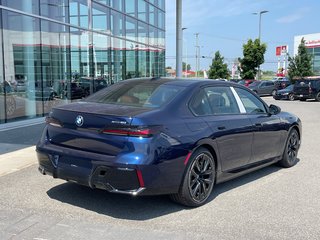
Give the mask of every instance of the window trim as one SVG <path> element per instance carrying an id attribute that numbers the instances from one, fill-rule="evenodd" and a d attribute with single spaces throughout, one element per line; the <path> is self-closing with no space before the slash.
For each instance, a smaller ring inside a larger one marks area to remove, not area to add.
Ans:
<path id="1" fill-rule="evenodd" d="M 249 113 L 247 112 L 241 99 L 238 94 L 234 88 L 235 87 L 232 87 L 235 92 L 235 93 L 238 97 L 242 105 L 243 106 L 245 111 L 244 114 L 251 115 L 264 115 L 269 114 L 268 105 L 267 107 L 266 103 L 253 94 L 247 89 L 241 87 L 237 87 L 235 88 L 241 89 L 248 92 L 249 93 L 253 95 L 256 99 L 262 103 L 265 109 L 265 112 L 263 113 Z"/>
<path id="2" fill-rule="evenodd" d="M 230 87 L 233 94 L 235 98 L 239 108 L 240 112 L 240 114 L 247 114 L 246 110 L 243 103 L 240 98 L 238 94 L 235 90 L 233 86 Z"/>

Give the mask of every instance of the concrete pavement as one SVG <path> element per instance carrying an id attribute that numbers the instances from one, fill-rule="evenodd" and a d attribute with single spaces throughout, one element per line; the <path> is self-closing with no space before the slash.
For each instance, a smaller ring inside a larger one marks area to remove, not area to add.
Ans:
<path id="1" fill-rule="evenodd" d="M 33 147 L 29 147 L 25 148 L 12 152 L 0 155 L 0 167 L 1 165 L 0 172 L 0 177 L 20 170 L 30 166 L 37 163 L 36 153 L 35 150 L 35 146 L 31 146 Z"/>

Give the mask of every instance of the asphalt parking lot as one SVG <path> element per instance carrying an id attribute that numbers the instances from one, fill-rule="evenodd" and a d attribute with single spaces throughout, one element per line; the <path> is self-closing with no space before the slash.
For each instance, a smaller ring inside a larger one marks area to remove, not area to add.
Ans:
<path id="1" fill-rule="evenodd" d="M 0 239 L 133 239 L 320 239 L 320 166 L 319 155 L 320 129 L 320 103 L 312 101 L 305 102 L 295 101 L 276 101 L 269 97 L 264 97 L 264 101 L 280 106 L 282 110 L 292 112 L 300 117 L 303 125 L 302 144 L 298 157 L 300 161 L 293 168 L 285 169 L 271 166 L 250 174 L 216 186 L 209 202 L 200 208 L 190 209 L 182 207 L 172 202 L 166 196 L 150 197 L 134 197 L 112 194 L 102 191 L 96 190 L 44 176 L 38 173 L 36 164 L 0 177 Z"/>

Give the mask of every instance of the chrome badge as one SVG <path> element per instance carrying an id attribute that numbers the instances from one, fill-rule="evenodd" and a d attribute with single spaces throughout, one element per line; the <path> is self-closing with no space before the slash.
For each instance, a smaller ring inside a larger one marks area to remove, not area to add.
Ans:
<path id="1" fill-rule="evenodd" d="M 75 122 L 78 127 L 81 127 L 83 125 L 84 121 L 84 120 L 83 116 L 79 115 L 76 117 L 76 118 Z"/>

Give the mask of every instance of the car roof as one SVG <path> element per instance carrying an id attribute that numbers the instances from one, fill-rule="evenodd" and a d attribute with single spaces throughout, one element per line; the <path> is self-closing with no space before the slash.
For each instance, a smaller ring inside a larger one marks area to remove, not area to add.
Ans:
<path id="1" fill-rule="evenodd" d="M 219 84 L 234 85 L 239 86 L 236 83 L 227 81 L 219 80 L 208 79 L 194 78 L 176 78 L 164 77 L 160 77 L 158 78 L 136 78 L 120 81 L 123 82 L 133 81 L 142 82 L 151 82 L 156 81 L 165 84 L 169 84 L 183 86 L 188 87 L 194 85 L 200 85 L 215 84 Z"/>

